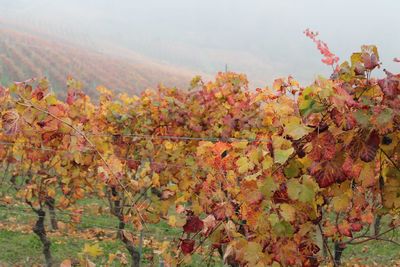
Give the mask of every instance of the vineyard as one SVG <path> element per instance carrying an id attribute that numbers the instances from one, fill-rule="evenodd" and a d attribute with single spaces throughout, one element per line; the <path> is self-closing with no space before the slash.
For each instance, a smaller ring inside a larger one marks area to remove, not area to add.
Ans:
<path id="1" fill-rule="evenodd" d="M 40 37 L 19 31 L 12 30 L 10 26 L 4 27 L 0 27 L 0 71 L 2 84 L 23 80 L 27 77 L 47 77 L 51 83 L 54 91 L 65 97 L 65 83 L 66 77 L 71 76 L 85 83 L 86 93 L 91 96 L 97 96 L 96 86 L 103 85 L 113 89 L 117 92 L 139 93 L 143 89 L 156 86 L 159 81 L 163 81 L 167 85 L 184 87 L 190 78 L 189 74 L 160 65 L 144 59 L 135 58 L 125 59 L 90 50 L 84 47 L 53 38 Z"/>
<path id="2" fill-rule="evenodd" d="M 323 56 L 322 62 L 333 68 L 330 78 L 319 77 L 311 85 L 303 87 L 292 76 L 276 79 L 271 87 L 249 90 L 246 75 L 229 72 L 219 73 L 214 81 L 206 82 L 199 76 L 193 78 L 189 91 L 160 85 L 156 90 L 146 90 L 138 95 L 116 94 L 102 86 L 97 87 L 99 103 L 92 102 L 76 79 L 68 78 L 65 100 L 50 92 L 48 79 L 28 80 L 0 88 L 1 123 L 0 154 L 2 161 L 0 226 L 10 236 L 3 239 L 17 242 L 30 249 L 21 236 L 11 238 L 11 231 L 29 234 L 39 262 L 49 266 L 140 266 L 328 266 L 400 265 L 400 75 L 384 70 L 385 78 L 375 78 L 373 74 L 382 70 L 377 47 L 363 45 L 360 51 L 352 54 L 349 61 L 338 63 L 339 59 L 315 33 L 308 30 L 304 33 L 315 43 Z M 10 61 L 9 65 L 37 66 L 36 62 L 47 58 L 31 56 L 32 62 Z M 65 248 L 76 254 L 59 258 L 61 245 L 69 242 L 74 245 Z M 348 256 L 349 251 L 365 252 L 370 261 Z M 375 244 L 369 252 L 367 244 Z"/>

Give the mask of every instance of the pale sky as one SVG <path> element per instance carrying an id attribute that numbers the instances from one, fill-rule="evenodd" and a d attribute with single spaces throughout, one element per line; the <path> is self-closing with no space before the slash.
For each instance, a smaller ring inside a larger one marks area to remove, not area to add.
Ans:
<path id="1" fill-rule="evenodd" d="M 95 46 L 104 43 L 124 47 L 160 62 L 186 68 L 195 72 L 213 74 L 227 65 L 230 70 L 247 73 L 250 79 L 258 85 L 271 82 L 276 77 L 291 75 L 304 82 L 311 82 L 315 75 L 321 73 L 329 76 L 330 68 L 321 63 L 321 56 L 313 43 L 302 34 L 303 30 L 309 28 L 320 32 L 320 36 L 342 60 L 346 59 L 363 44 L 377 44 L 385 67 L 394 72 L 400 72 L 400 64 L 392 62 L 393 57 L 400 57 L 400 1 L 344 0 L 327 1 L 321 0 L 281 0 L 277 1 L 261 0 L 76 0 L 0 0 L 0 14 L 5 18 L 11 17 L 21 22 L 47 29 L 50 33 L 74 40 L 84 41 Z"/>

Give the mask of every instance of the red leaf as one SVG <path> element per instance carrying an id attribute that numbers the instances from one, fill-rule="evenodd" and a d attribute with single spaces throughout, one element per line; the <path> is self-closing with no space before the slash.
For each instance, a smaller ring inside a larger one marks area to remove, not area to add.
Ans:
<path id="1" fill-rule="evenodd" d="M 186 223 L 183 227 L 184 232 L 187 233 L 196 233 L 203 229 L 204 225 L 203 221 L 198 218 L 200 217 L 192 215 L 188 217 Z"/>
<path id="2" fill-rule="evenodd" d="M 346 180 L 346 177 L 338 164 L 334 162 L 322 162 L 324 163 L 317 164 L 312 167 L 311 168 L 311 173 L 315 178 L 320 188 L 324 188 L 328 187 L 336 182 L 342 182 Z"/>
<path id="3" fill-rule="evenodd" d="M 358 223 L 351 223 L 351 230 L 355 232 L 357 232 L 361 230 L 362 228 L 362 224 Z"/>
<path id="4" fill-rule="evenodd" d="M 343 126 L 343 130 L 347 131 L 352 129 L 356 126 L 357 122 L 353 115 L 351 114 L 346 114 L 345 122 Z"/>
<path id="5" fill-rule="evenodd" d="M 347 222 L 349 221 L 343 221 L 342 223 L 338 225 L 338 229 L 340 234 L 345 235 L 343 236 L 351 237 L 353 236 L 351 230 L 351 225 Z"/>
<path id="6" fill-rule="evenodd" d="M 366 69 L 372 70 L 373 69 L 379 65 L 379 62 L 377 56 L 374 54 L 363 53 L 362 56 L 362 60 Z"/>
<path id="7" fill-rule="evenodd" d="M 66 112 L 66 111 L 63 105 L 59 104 L 55 104 L 57 105 L 52 105 L 48 107 L 48 112 L 53 115 L 59 118 L 65 116 Z"/>
<path id="8" fill-rule="evenodd" d="M 187 239 L 185 239 L 181 241 L 181 245 L 180 246 L 183 253 L 185 255 L 192 253 L 194 249 L 195 241 L 196 240 Z"/>
<path id="9" fill-rule="evenodd" d="M 335 146 L 336 142 L 334 136 L 328 131 L 327 131 L 318 135 L 312 142 L 312 149 L 310 153 L 310 158 L 314 160 L 314 161 L 327 160 L 332 160 L 336 153 L 336 148 Z"/>
<path id="10" fill-rule="evenodd" d="M 127 162 L 127 166 L 131 169 L 135 169 L 135 170 L 137 169 L 139 164 L 137 163 L 139 162 L 133 159 L 128 159 Z"/>
<path id="11" fill-rule="evenodd" d="M 32 94 L 32 97 L 35 98 L 40 101 L 41 100 L 43 99 L 44 95 L 44 93 L 42 89 L 38 87 L 38 88 L 35 89 Z"/>
<path id="12" fill-rule="evenodd" d="M 377 151 L 379 147 L 380 140 L 379 136 L 376 131 L 372 131 L 369 136 L 366 142 L 364 142 L 360 150 L 360 159 L 364 161 L 365 162 L 371 162 L 375 157 Z"/>
<path id="13" fill-rule="evenodd" d="M 330 116 L 331 118 L 337 127 L 339 127 L 341 124 L 343 120 L 343 115 L 337 108 L 333 108 L 330 114 Z"/>
<path id="14" fill-rule="evenodd" d="M 2 119 L 3 126 L 4 132 L 7 136 L 8 135 L 16 134 L 18 131 L 19 118 L 20 118 L 19 114 L 15 111 L 8 111 L 3 114 Z"/>
<path id="15" fill-rule="evenodd" d="M 400 87 L 399 75 L 394 75 L 389 73 L 387 78 L 378 80 L 378 84 L 384 93 L 386 97 L 393 98 L 397 97 L 398 93 L 399 93 Z"/>
<path id="16" fill-rule="evenodd" d="M 281 184 L 279 190 L 275 191 L 272 198 L 274 203 L 287 203 L 289 199 L 288 192 L 287 193 L 287 188 L 286 184 Z"/>
<path id="17" fill-rule="evenodd" d="M 320 248 L 315 244 L 309 241 L 302 241 L 299 246 L 299 251 L 304 255 L 312 255 L 318 253 L 320 250 Z"/>

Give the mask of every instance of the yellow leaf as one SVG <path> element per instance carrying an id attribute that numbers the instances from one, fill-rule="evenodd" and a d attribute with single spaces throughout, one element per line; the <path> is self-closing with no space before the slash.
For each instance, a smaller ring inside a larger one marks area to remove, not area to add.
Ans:
<path id="1" fill-rule="evenodd" d="M 173 145 L 170 141 L 166 141 L 164 144 L 165 148 L 168 150 L 172 150 L 173 149 Z"/>
<path id="2" fill-rule="evenodd" d="M 371 163 L 370 164 L 366 164 L 361 171 L 359 178 L 359 181 L 360 179 L 363 186 L 363 187 L 367 187 L 374 186 L 377 181 L 376 176 L 375 178 L 374 168 Z"/>
<path id="3" fill-rule="evenodd" d="M 52 198 L 55 198 L 56 193 L 54 188 L 48 188 L 47 193 L 48 196 Z"/>
<path id="4" fill-rule="evenodd" d="M 152 183 L 154 187 L 160 187 L 160 182 L 159 178 L 160 178 L 158 174 L 156 173 L 154 173 L 152 177 Z"/>
<path id="5" fill-rule="evenodd" d="M 343 195 L 333 197 L 332 202 L 333 207 L 336 213 L 337 212 L 342 212 L 346 211 L 350 204 L 350 199 L 348 195 L 346 194 L 341 194 Z"/>
<path id="6" fill-rule="evenodd" d="M 170 226 L 175 227 L 176 225 L 176 216 L 172 215 L 170 217 L 169 215 L 168 223 Z"/>
<path id="7" fill-rule="evenodd" d="M 236 181 L 237 181 L 235 172 L 231 170 L 228 171 L 226 176 L 228 181 L 232 183 L 236 183 Z"/>
<path id="8" fill-rule="evenodd" d="M 247 141 L 237 141 L 239 142 L 234 142 L 232 143 L 232 147 L 240 149 L 245 149 L 247 147 L 248 143 Z"/>
<path id="9" fill-rule="evenodd" d="M 263 254 L 261 244 L 251 241 L 247 243 L 247 245 L 244 250 L 244 260 L 246 260 L 249 264 L 249 266 L 255 266 L 262 256 Z"/>
<path id="10" fill-rule="evenodd" d="M 254 174 L 250 175 L 249 175 L 244 178 L 244 180 L 249 181 L 256 181 L 258 176 L 259 176 L 263 173 L 260 171 Z"/>
<path id="11" fill-rule="evenodd" d="M 95 257 L 99 256 L 103 254 L 103 250 L 100 248 L 98 243 L 94 244 L 95 245 L 90 245 L 86 243 L 84 246 L 83 253 L 84 253 L 90 256 Z"/>
<path id="12" fill-rule="evenodd" d="M 56 97 L 53 95 L 49 95 L 45 98 L 47 99 L 45 99 L 47 104 L 52 105 L 57 104 L 57 102 L 58 102 Z"/>
<path id="13" fill-rule="evenodd" d="M 254 164 L 252 162 L 251 163 L 247 157 L 241 157 L 236 161 L 236 165 L 240 168 L 238 170 L 240 174 L 242 174 L 254 168 Z"/>
<path id="14" fill-rule="evenodd" d="M 214 94 L 217 99 L 221 99 L 223 96 L 221 92 L 217 92 Z"/>
<path id="15" fill-rule="evenodd" d="M 265 170 L 271 168 L 273 165 L 273 159 L 268 155 L 267 154 L 264 158 L 264 160 L 262 162 L 262 166 L 263 170 Z"/>
<path id="16" fill-rule="evenodd" d="M 281 85 L 282 86 L 284 81 L 282 80 L 284 79 L 279 78 L 281 79 L 275 79 L 273 83 L 273 89 L 278 91 L 279 90 L 281 89 Z"/>
<path id="17" fill-rule="evenodd" d="M 258 164 L 262 153 L 261 154 L 261 150 L 257 149 L 253 149 L 249 154 L 249 158 L 254 164 Z"/>
<path id="18" fill-rule="evenodd" d="M 286 221 L 290 222 L 295 220 L 295 214 L 296 210 L 295 209 L 292 205 L 286 203 L 282 203 L 280 207 L 282 216 Z"/>
<path id="19" fill-rule="evenodd" d="M 162 254 L 168 249 L 169 245 L 169 241 L 163 241 L 161 245 L 162 246 L 159 246 L 157 250 L 154 250 L 154 253 L 159 255 Z"/>

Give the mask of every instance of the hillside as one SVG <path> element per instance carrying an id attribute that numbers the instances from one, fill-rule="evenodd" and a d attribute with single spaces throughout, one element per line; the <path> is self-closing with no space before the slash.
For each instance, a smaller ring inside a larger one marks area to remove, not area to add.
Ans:
<path id="1" fill-rule="evenodd" d="M 130 53 L 124 58 L 105 53 L 98 50 L 53 38 L 30 34 L 0 24 L 0 80 L 3 85 L 13 81 L 19 81 L 34 77 L 41 77 L 46 76 L 50 81 L 55 91 L 63 95 L 67 76 L 71 76 L 83 82 L 87 91 L 91 95 L 96 95 L 96 86 L 103 85 L 116 91 L 137 93 L 149 87 L 155 87 L 160 82 L 169 86 L 187 87 L 192 74 L 187 71 L 176 69 L 170 66 L 159 64 L 140 56 Z"/>

